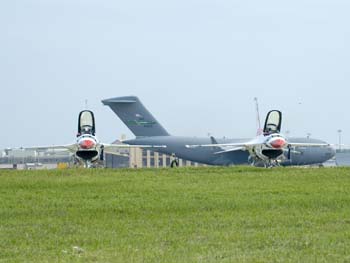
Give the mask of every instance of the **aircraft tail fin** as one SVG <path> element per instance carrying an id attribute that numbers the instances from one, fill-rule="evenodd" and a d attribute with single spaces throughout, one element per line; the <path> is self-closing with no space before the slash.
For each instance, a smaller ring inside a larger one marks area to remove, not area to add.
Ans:
<path id="1" fill-rule="evenodd" d="M 257 129 L 256 136 L 258 136 L 262 134 L 263 132 L 262 127 L 261 129 L 260 115 L 258 103 L 258 98 L 256 97 L 254 98 L 256 109 L 256 115 Z"/>
<path id="2" fill-rule="evenodd" d="M 108 99 L 102 100 L 102 104 L 109 106 L 124 123 L 132 132 L 136 137 L 159 136 L 168 136 L 170 135 L 158 122 L 146 108 L 136 96 L 128 96 L 126 97 L 119 97 Z"/>

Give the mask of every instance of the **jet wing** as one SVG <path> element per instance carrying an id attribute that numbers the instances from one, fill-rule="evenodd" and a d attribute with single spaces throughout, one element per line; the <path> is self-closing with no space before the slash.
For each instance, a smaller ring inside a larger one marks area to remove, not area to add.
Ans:
<path id="1" fill-rule="evenodd" d="M 233 147 L 235 148 L 231 148 L 224 150 L 213 153 L 215 154 L 219 154 L 231 152 L 241 150 L 245 151 L 248 149 L 244 147 Z"/>
<path id="2" fill-rule="evenodd" d="M 240 147 L 243 149 L 244 148 L 250 148 L 259 145 L 261 145 L 261 143 L 257 142 L 251 142 L 247 141 L 249 142 L 232 143 L 216 144 L 212 144 L 194 145 L 186 145 L 186 148 L 191 148 L 208 147 L 221 147 L 219 148 L 226 147 L 231 147 L 235 148 Z"/>
<path id="3" fill-rule="evenodd" d="M 186 145 L 186 148 L 190 148 L 207 147 L 236 147 L 249 148 L 263 144 L 260 142 L 244 142 L 242 143 L 233 143 L 217 144 L 213 144 L 193 145 Z M 327 147 L 332 145 L 325 143 L 288 143 L 289 146 L 294 147 L 319 147 Z"/>
<path id="4" fill-rule="evenodd" d="M 327 147 L 331 146 L 331 144 L 323 143 L 288 143 L 288 146 L 291 147 Z"/>
<path id="5" fill-rule="evenodd" d="M 221 148 L 221 151 L 218 151 L 213 154 L 221 154 L 236 151 L 242 150 L 243 151 L 249 151 L 255 146 L 261 145 L 261 143 L 252 141 L 248 142 L 233 143 L 215 144 L 194 145 L 186 145 L 186 148 L 190 148 L 209 147 L 216 147 Z"/>
<path id="6" fill-rule="evenodd" d="M 38 151 L 58 150 L 65 151 L 75 152 L 77 149 L 77 145 L 75 144 L 69 144 L 65 145 L 61 145 L 43 146 L 25 147 L 20 147 L 19 149 L 27 150 Z"/>

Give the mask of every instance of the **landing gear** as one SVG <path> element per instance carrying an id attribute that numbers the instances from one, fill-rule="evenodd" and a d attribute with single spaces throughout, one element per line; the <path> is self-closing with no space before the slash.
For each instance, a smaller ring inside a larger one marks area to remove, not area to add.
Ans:
<path id="1" fill-rule="evenodd" d="M 104 159 L 100 160 L 100 158 L 94 160 L 88 159 L 74 158 L 73 160 L 73 164 L 75 168 L 104 168 Z"/>
<path id="2" fill-rule="evenodd" d="M 104 168 L 105 166 L 105 162 L 104 147 L 105 146 L 101 145 L 100 150 L 100 154 L 98 160 L 96 162 L 96 168 Z"/>
<path id="3" fill-rule="evenodd" d="M 250 157 L 248 158 L 248 162 L 251 166 L 258 167 L 271 168 L 275 167 L 279 167 L 280 165 L 279 161 L 274 159 L 263 160 L 259 158 Z"/>
<path id="4" fill-rule="evenodd" d="M 280 163 L 276 160 L 271 160 L 271 159 L 267 161 L 266 164 L 265 168 L 269 168 L 278 167 L 280 166 Z"/>
<path id="5" fill-rule="evenodd" d="M 91 162 L 87 160 L 85 160 L 84 163 L 84 168 L 91 168 L 92 166 Z"/>
<path id="6" fill-rule="evenodd" d="M 248 161 L 249 164 L 253 167 L 265 167 L 266 169 L 266 162 L 262 160 L 259 158 L 251 156 L 249 156 Z"/>

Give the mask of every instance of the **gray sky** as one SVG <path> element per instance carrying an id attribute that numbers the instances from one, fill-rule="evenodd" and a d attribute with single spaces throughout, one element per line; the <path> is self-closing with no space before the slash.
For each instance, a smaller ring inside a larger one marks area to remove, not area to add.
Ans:
<path id="1" fill-rule="evenodd" d="M 255 112 L 253 98 L 258 96 L 262 118 L 270 108 L 282 109 L 284 116 L 283 131 L 290 130 L 290 136 L 305 136 L 308 132 L 314 137 L 337 143 L 337 130 L 341 128 L 344 143 L 350 144 L 350 25 L 350 0 L 296 0 L 292 1 L 270 0 L 235 1 L 231 0 L 178 0 L 174 1 L 154 0 L 133 0 L 129 1 L 101 0 L 13 0 L 0 2 L 0 110 L 1 114 L 0 147 L 33 146 L 71 143 L 75 138 L 78 112 L 84 108 L 86 98 L 90 109 L 95 111 L 98 137 L 105 142 L 112 141 L 123 133 L 133 137 L 126 127 L 109 108 L 101 104 L 101 99 L 129 95 L 137 95 L 169 132 L 175 135 L 207 136 L 208 132 L 218 137 L 253 137 L 256 131 Z"/>

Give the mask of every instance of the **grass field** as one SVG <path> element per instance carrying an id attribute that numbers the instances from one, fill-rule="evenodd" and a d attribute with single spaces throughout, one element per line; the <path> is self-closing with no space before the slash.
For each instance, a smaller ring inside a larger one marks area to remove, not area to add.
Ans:
<path id="1" fill-rule="evenodd" d="M 0 262 L 350 262 L 350 168 L 322 168 L 318 169 L 292 168 L 267 169 L 244 167 L 224 168 L 200 168 L 124 170 L 98 170 L 12 171 L 0 171 Z"/>

